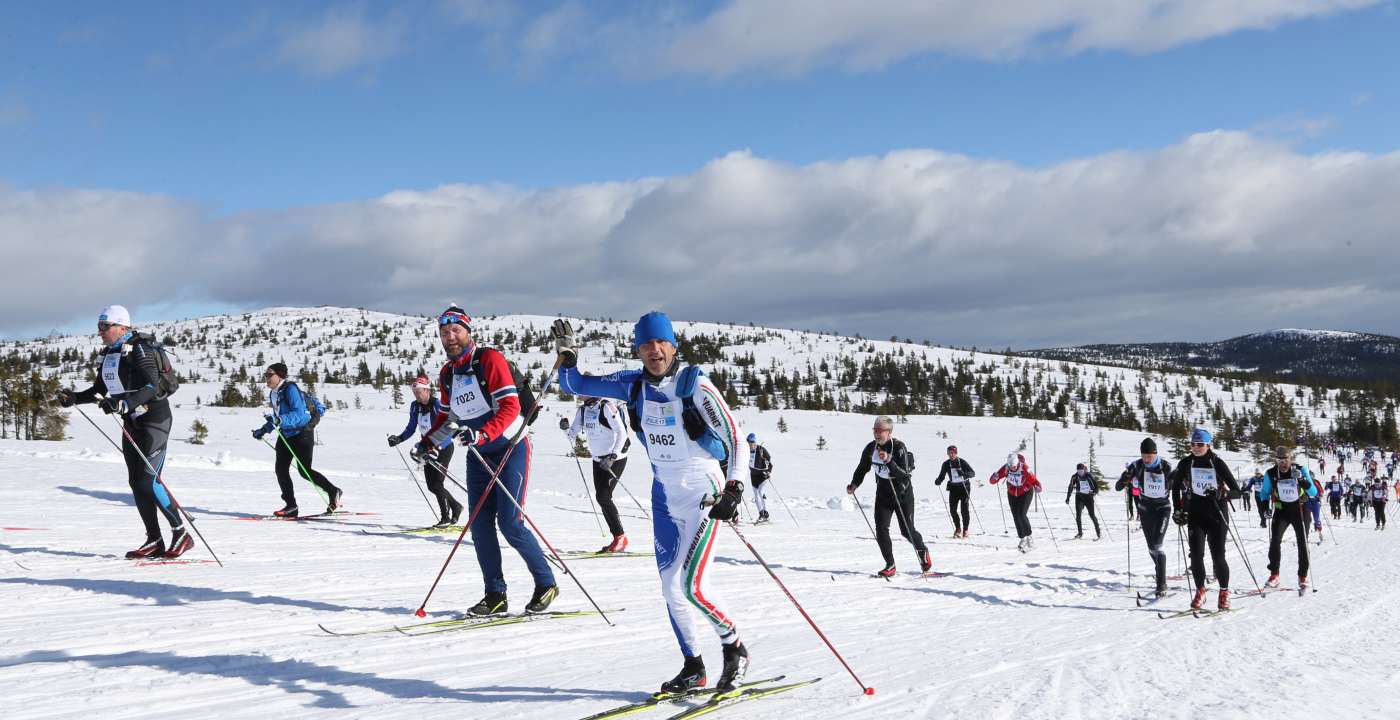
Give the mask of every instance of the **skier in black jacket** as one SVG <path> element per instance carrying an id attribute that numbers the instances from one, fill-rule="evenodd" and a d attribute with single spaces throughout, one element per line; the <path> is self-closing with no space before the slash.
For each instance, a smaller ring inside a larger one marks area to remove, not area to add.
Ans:
<path id="1" fill-rule="evenodd" d="M 868 472 L 874 469 L 877 485 L 874 509 L 876 536 L 886 566 L 877 575 L 890 578 L 896 571 L 889 528 L 891 515 L 896 515 L 901 534 L 914 545 L 924 573 L 931 569 L 931 556 L 913 522 L 914 497 L 912 489 L 912 457 L 903 443 L 892 436 L 893 419 L 887 416 L 879 416 L 873 427 L 874 440 L 865 447 L 847 490 L 848 494 L 854 494 Z"/>
<path id="2" fill-rule="evenodd" d="M 1093 523 L 1096 534 L 1096 540 L 1101 539 L 1102 535 L 1095 511 L 1095 498 L 1099 491 L 1097 479 L 1090 474 L 1087 466 L 1083 463 L 1079 463 L 1075 473 L 1070 476 L 1065 502 L 1068 505 L 1073 494 L 1075 502 L 1077 533 L 1074 539 L 1079 539 L 1083 537 L 1082 514 L 1087 509 Z"/>
<path id="3" fill-rule="evenodd" d="M 943 462 L 940 472 L 935 481 L 935 485 L 941 485 L 946 476 L 949 482 L 949 508 L 955 528 L 954 538 L 967 538 L 970 525 L 969 507 L 970 501 L 970 482 L 975 476 L 973 468 L 963 459 L 958 456 L 958 449 L 954 444 L 947 447 L 948 459 Z"/>
<path id="4" fill-rule="evenodd" d="M 1206 596 L 1204 556 L 1205 545 L 1209 544 L 1215 575 L 1219 583 L 1218 609 L 1229 610 L 1229 567 L 1225 557 L 1229 507 L 1228 500 L 1238 498 L 1242 491 L 1225 462 L 1212 451 L 1212 434 L 1203 428 L 1196 428 L 1191 435 L 1190 456 L 1181 460 L 1171 476 L 1171 489 L 1175 523 L 1188 525 L 1191 568 L 1196 589 L 1191 605 L 1192 609 L 1200 609 Z"/>
<path id="5" fill-rule="evenodd" d="M 1155 441 L 1150 437 L 1144 439 L 1140 445 L 1141 458 L 1128 464 L 1116 484 L 1115 489 L 1119 491 L 1129 490 L 1128 496 L 1135 499 L 1145 541 L 1155 567 L 1156 595 L 1159 599 L 1167 593 L 1166 566 L 1167 556 L 1162 547 L 1168 525 L 1172 517 L 1169 481 L 1173 468 L 1167 460 L 1159 458 Z"/>
<path id="6" fill-rule="evenodd" d="M 755 433 L 748 433 L 747 440 L 750 451 L 750 459 L 749 466 L 751 482 L 754 489 L 754 499 L 755 505 L 758 510 L 757 523 L 765 523 L 770 521 L 770 516 L 766 508 L 766 495 L 762 486 L 772 477 L 773 464 L 770 452 L 760 443 Z"/>
<path id="7" fill-rule="evenodd" d="M 177 508 L 159 479 L 173 420 L 169 403 L 161 393 L 158 352 L 149 337 L 132 332 L 129 311 L 116 304 L 103 310 L 98 322 L 99 335 L 105 346 L 95 382 L 89 389 L 78 392 L 65 389 L 59 393 L 59 402 L 63 407 L 96 402 L 105 413 L 121 415 L 124 429 L 122 447 L 130 486 L 146 532 L 146 540 L 140 547 L 127 553 L 128 560 L 161 557 L 176 558 L 194 545 Z M 172 540 L 168 550 L 164 543 L 157 518 L 158 511 L 165 516 L 172 530 Z"/>

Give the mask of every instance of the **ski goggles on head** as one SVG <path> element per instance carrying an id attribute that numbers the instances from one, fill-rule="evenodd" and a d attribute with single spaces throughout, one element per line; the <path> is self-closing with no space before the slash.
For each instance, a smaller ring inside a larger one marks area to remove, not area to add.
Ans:
<path id="1" fill-rule="evenodd" d="M 438 323 L 440 327 L 452 324 L 459 324 L 470 331 L 470 319 L 466 314 L 454 311 L 448 311 L 439 316 Z"/>

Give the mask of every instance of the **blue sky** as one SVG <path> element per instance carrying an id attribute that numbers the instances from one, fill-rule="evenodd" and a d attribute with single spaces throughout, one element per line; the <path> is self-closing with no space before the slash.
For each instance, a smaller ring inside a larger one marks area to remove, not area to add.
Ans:
<path id="1" fill-rule="evenodd" d="M 1031 170 L 1123 151 L 1152 152 L 1214 130 L 1238 131 L 1306 158 L 1341 149 L 1384 158 L 1400 143 L 1400 13 L 1391 2 L 1317 0 L 1318 11 L 1301 18 L 1207 18 L 1198 24 L 1225 28 L 1158 47 L 1156 20 L 1102 24 L 1086 47 L 1070 37 L 1095 25 L 1093 0 L 1065 3 L 1082 7 L 1034 28 L 939 29 L 942 44 L 901 36 L 897 19 L 823 46 L 828 30 L 765 26 L 761 49 L 792 47 L 730 68 L 721 64 L 741 53 L 712 33 L 697 40 L 716 57 L 675 60 L 687 37 L 750 4 L 771 13 L 778 0 L 694 5 L 556 3 L 498 4 L 477 0 L 405 3 L 5 4 L 0 12 L 0 190 L 41 193 L 84 189 L 167 197 L 224 234 L 226 220 L 373 200 L 393 191 L 427 192 L 442 185 L 503 186 L 520 191 L 691 176 L 734 150 L 793 167 L 926 148 Z M 196 285 L 141 301 L 162 310 L 257 305 L 257 299 L 205 293 Z M 39 323 L 0 319 L 0 330 L 11 336 L 67 323 L 48 315 Z M 948 341 L 1023 344 L 970 331 Z M 860 319 L 816 311 L 811 323 L 860 324 Z M 555 306 L 519 310 L 586 312 L 587 307 L 552 299 Z M 1113 340 L 1081 331 L 1043 340 Z M 913 46 L 869 62 L 862 55 L 913 42 Z M 1177 0 L 1183 16 L 1212 12 Z M 316 298 L 266 297 L 267 302 L 314 302 Z M 7 245 L 32 240 L 12 234 L 0 238 Z M 382 294 L 363 297 L 364 304 L 386 304 Z M 73 324 L 93 313 L 72 307 Z"/>

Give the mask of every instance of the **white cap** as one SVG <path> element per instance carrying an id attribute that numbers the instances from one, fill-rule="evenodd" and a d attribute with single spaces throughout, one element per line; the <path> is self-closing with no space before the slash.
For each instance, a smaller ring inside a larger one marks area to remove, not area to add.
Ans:
<path id="1" fill-rule="evenodd" d="M 132 326 L 129 312 L 124 306 L 118 305 L 112 305 L 103 309 L 98 319 L 99 322 L 103 322 L 130 327 Z"/>
<path id="2" fill-rule="evenodd" d="M 1015 469 L 1019 467 L 1020 461 L 1019 454 L 1013 452 L 1008 455 L 1006 464 L 1008 468 Z"/>

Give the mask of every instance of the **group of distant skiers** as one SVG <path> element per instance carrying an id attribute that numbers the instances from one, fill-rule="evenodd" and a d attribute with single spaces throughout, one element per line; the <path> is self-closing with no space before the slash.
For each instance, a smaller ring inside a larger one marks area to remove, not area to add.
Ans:
<path id="1" fill-rule="evenodd" d="M 651 519 L 662 592 L 684 660 L 680 673 L 662 685 L 663 692 L 680 693 L 708 682 L 691 610 L 697 610 L 722 642 L 723 667 L 717 687 L 731 690 L 743 677 L 750 661 L 733 616 L 722 610 L 707 582 L 719 526 L 738 520 L 747 475 L 761 523 L 770 520 L 764 491 L 772 476 L 773 458 L 752 432 L 741 442 L 742 430 L 718 390 L 699 367 L 681 362 L 671 320 L 661 312 L 643 315 L 634 326 L 633 349 L 643 368 L 598 376 L 581 373 L 572 325 L 561 319 L 552 325 L 559 390 L 583 398 L 573 417 L 559 422 L 571 441 L 582 434 L 592 457 L 593 489 L 613 539 L 598 552 L 623 552 L 629 543 L 612 494 L 625 470 L 633 436 L 640 442 L 652 470 Z M 539 408 L 523 378 L 500 350 L 478 345 L 467 312 L 453 305 L 437 316 L 438 338 L 447 357 L 434 382 L 426 373 L 414 379 L 407 427 L 386 437 L 391 448 L 418 436 L 408 456 L 421 465 L 444 526 L 457 524 L 465 510 L 486 593 L 467 613 L 482 617 L 508 610 L 498 531 L 525 562 L 535 586 L 525 611 L 543 613 L 560 594 L 551 566 L 525 521 L 532 448 L 528 432 Z M 1191 608 L 1201 608 L 1207 596 L 1205 554 L 1209 550 L 1220 610 L 1230 607 L 1230 569 L 1225 556 L 1230 527 L 1230 499 L 1256 497 L 1262 526 L 1272 519 L 1268 585 L 1278 586 L 1281 538 L 1291 528 L 1297 541 L 1299 589 L 1308 583 L 1307 535 L 1309 523 L 1321 530 L 1320 498 L 1326 491 L 1333 519 L 1344 501 L 1354 520 L 1370 506 L 1382 530 L 1389 490 L 1370 461 L 1367 481 L 1350 483 L 1339 464 L 1337 475 L 1322 488 L 1285 446 L 1276 449 L 1274 466 L 1257 474 L 1243 489 L 1213 448 L 1211 432 L 1199 427 L 1190 434 L 1190 454 L 1173 468 L 1150 437 L 1140 443 L 1140 458 L 1127 464 L 1114 488 L 1126 492 L 1129 517 L 1138 517 L 1154 565 L 1157 597 L 1167 594 L 1165 538 L 1170 521 L 1186 529 L 1194 591 Z M 95 384 L 83 392 L 61 391 L 63 406 L 92 402 L 121 418 L 128 477 L 148 538 L 127 558 L 177 558 L 193 545 L 174 501 L 160 480 L 171 422 L 167 361 L 155 339 L 133 331 L 128 311 L 112 305 L 102 312 L 97 328 L 105 347 Z M 341 507 L 344 492 L 312 467 L 315 425 L 325 407 L 288 377 L 288 368 L 280 362 L 269 365 L 263 376 L 270 393 L 264 424 L 251 432 L 256 440 L 274 436 L 275 469 L 284 505 L 272 515 L 292 520 L 300 514 L 291 477 L 292 467 L 326 496 L 328 514 Z M 874 530 L 884 565 L 877 575 L 888 578 L 896 573 L 890 530 L 891 518 L 915 549 L 922 571 L 929 572 L 933 559 L 914 523 L 913 454 L 894 434 L 893 418 L 877 417 L 846 490 L 853 498 L 869 473 L 875 475 Z M 1043 486 L 1019 452 L 1012 452 L 987 481 L 1003 485 L 1022 553 L 1032 550 L 1030 510 Z M 951 444 L 934 485 L 946 487 L 955 538 L 968 538 L 972 467 Z M 1070 477 L 1065 502 L 1074 501 L 1079 539 L 1087 510 L 1097 538 L 1102 534 L 1095 506 L 1099 482 L 1082 462 Z M 460 503 L 444 485 L 457 447 L 465 451 L 467 503 Z M 171 525 L 172 542 L 166 547 L 157 521 L 158 511 Z"/>

